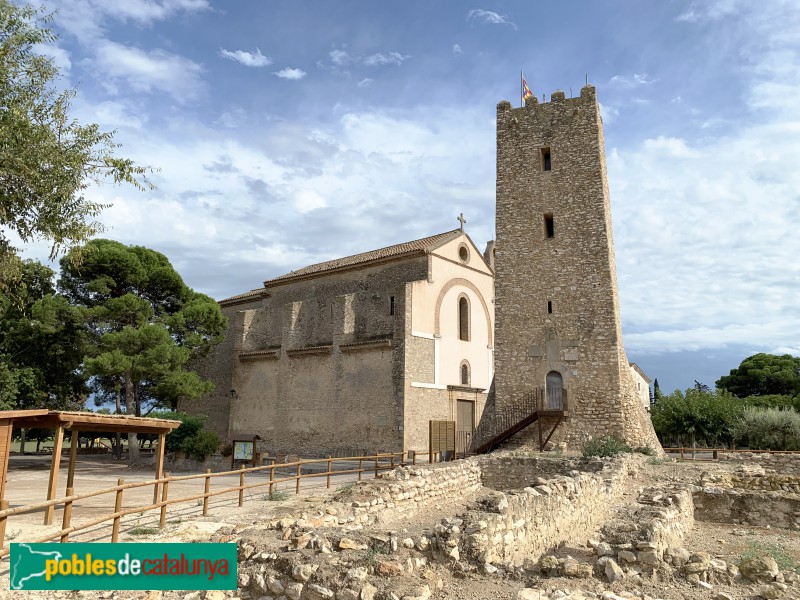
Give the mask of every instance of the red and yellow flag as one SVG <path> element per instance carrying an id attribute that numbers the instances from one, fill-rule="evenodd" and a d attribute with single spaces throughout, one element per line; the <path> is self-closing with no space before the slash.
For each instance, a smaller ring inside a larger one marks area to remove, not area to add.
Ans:
<path id="1" fill-rule="evenodd" d="M 522 88 L 522 102 L 524 105 L 526 98 L 534 96 L 523 76 L 521 76 Z"/>

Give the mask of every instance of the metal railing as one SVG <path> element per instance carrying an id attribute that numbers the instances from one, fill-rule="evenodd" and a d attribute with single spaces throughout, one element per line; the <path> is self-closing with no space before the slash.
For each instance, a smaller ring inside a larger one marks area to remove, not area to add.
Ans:
<path id="1" fill-rule="evenodd" d="M 474 451 L 504 433 L 513 429 L 523 422 L 532 418 L 535 412 L 538 416 L 546 416 L 550 412 L 558 414 L 567 412 L 567 390 L 562 388 L 542 388 L 534 388 L 512 404 L 498 408 L 496 404 L 486 406 L 483 415 L 472 439 L 470 448 Z"/>

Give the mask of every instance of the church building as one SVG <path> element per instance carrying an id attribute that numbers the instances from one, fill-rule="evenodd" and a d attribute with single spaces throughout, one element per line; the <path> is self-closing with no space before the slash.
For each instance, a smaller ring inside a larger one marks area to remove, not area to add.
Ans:
<path id="1" fill-rule="evenodd" d="M 628 361 L 622 341 L 602 120 L 594 86 L 586 85 L 574 99 L 557 90 L 542 104 L 531 95 L 519 109 L 504 101 L 497 105 L 496 238 L 482 254 L 462 228 L 406 243 L 308 266 L 264 282 L 262 287 L 220 302 L 230 324 L 225 340 L 197 369 L 215 383 L 214 393 L 197 403 L 185 403 L 181 408 L 210 415 L 209 423 L 227 440 L 259 436 L 270 454 L 337 455 L 427 449 L 430 420 L 455 421 L 458 449 L 484 452 L 508 442 L 544 449 L 557 445 L 577 451 L 594 438 L 616 435 L 633 447 L 660 448 L 649 417 L 649 380 L 639 368 Z"/>
<path id="2" fill-rule="evenodd" d="M 225 341 L 195 368 L 216 385 L 213 393 L 199 401 L 182 403 L 181 410 L 209 415 L 208 425 L 228 440 L 258 436 L 269 454 L 336 455 L 427 449 L 429 420 L 456 421 L 458 446 L 468 449 L 470 437 L 480 419 L 493 376 L 494 282 L 490 243 L 485 257 L 461 228 L 440 234 L 364 253 L 307 266 L 264 282 L 262 287 L 219 302 L 229 321 Z"/>

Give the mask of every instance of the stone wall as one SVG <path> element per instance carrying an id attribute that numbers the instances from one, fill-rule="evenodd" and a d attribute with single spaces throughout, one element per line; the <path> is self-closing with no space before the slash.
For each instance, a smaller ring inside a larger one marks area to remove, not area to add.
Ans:
<path id="1" fill-rule="evenodd" d="M 697 520 L 763 527 L 775 527 L 796 530 L 800 529 L 800 496 L 793 494 L 791 496 L 784 493 L 706 487 L 693 490 L 695 516 Z"/>
<path id="2" fill-rule="evenodd" d="M 534 486 L 538 480 L 581 473 L 597 473 L 605 468 L 606 463 L 600 460 L 581 460 L 557 459 L 513 453 L 509 453 L 504 455 L 502 460 L 489 456 L 478 459 L 482 467 L 482 481 L 484 486 L 490 488 L 501 491 L 516 490 Z"/>
<path id="3" fill-rule="evenodd" d="M 723 452 L 718 454 L 720 460 L 745 464 L 753 464 L 762 466 L 766 471 L 773 471 L 777 473 L 800 475 L 800 453 L 794 454 L 768 453 L 736 452 Z"/>
<path id="4" fill-rule="evenodd" d="M 596 474 L 578 473 L 573 475 L 539 479 L 540 483 L 517 492 L 497 492 L 478 501 L 482 510 L 469 511 L 464 517 L 464 536 L 461 541 L 462 553 L 479 564 L 489 563 L 520 567 L 525 561 L 535 562 L 560 542 L 570 543 L 585 542 L 587 534 L 607 518 L 612 503 L 622 494 L 626 470 L 621 464 L 604 471 Z"/>
<path id="5" fill-rule="evenodd" d="M 478 499 L 477 505 L 460 517 L 460 523 L 436 527 L 435 547 L 479 564 L 492 563 L 513 566 L 536 560 L 559 543 L 585 541 L 587 533 L 607 518 L 611 505 L 623 492 L 626 480 L 643 457 L 628 455 L 611 460 L 577 461 L 567 463 L 535 457 L 517 457 L 502 454 L 422 467 L 403 467 L 358 487 L 352 506 L 355 522 L 363 524 L 381 523 L 382 514 L 412 514 L 427 503 L 449 495 L 470 493 L 483 486 L 514 491 L 494 491 Z M 342 510 L 337 510 L 338 519 L 344 519 Z"/>

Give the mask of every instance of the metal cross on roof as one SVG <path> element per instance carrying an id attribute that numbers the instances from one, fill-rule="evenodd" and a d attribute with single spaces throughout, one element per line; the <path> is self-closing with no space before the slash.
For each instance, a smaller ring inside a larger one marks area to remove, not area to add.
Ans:
<path id="1" fill-rule="evenodd" d="M 461 224 L 460 227 L 461 231 L 464 231 L 464 224 L 467 222 L 462 212 L 457 219 Z"/>

